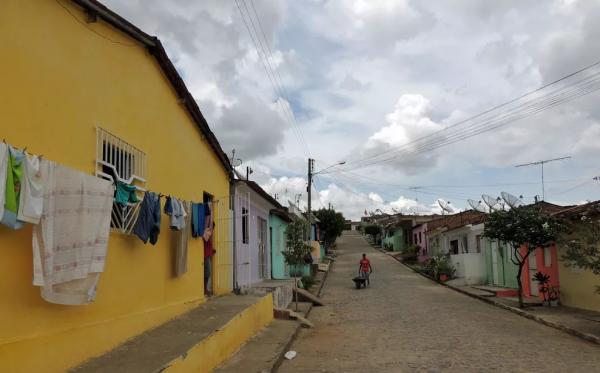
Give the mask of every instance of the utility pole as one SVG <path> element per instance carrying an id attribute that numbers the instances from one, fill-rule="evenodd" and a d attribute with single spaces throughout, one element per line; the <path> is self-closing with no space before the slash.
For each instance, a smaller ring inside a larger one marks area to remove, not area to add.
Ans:
<path id="1" fill-rule="evenodd" d="M 312 232 L 311 223 L 312 218 L 311 213 L 311 196 L 313 171 L 314 163 L 314 159 L 309 158 L 308 161 L 308 182 L 307 191 L 308 199 L 307 203 L 308 225 L 308 239 L 310 242 L 311 236 L 311 230 Z"/>
<path id="2" fill-rule="evenodd" d="M 418 201 L 418 191 L 423 187 L 419 186 L 412 186 L 414 187 L 409 187 L 409 189 L 414 191 L 415 193 L 415 204 L 416 202 L 415 209 L 415 213 L 417 216 L 419 212 Z"/>
<path id="3" fill-rule="evenodd" d="M 253 173 L 253 171 L 251 167 L 247 166 L 246 169 L 246 180 L 249 181 L 249 175 Z"/>
<path id="4" fill-rule="evenodd" d="M 570 159 L 572 157 L 570 156 L 565 156 L 567 157 L 562 157 L 558 158 L 543 160 L 538 161 L 524 164 L 517 165 L 514 167 L 522 167 L 527 166 L 540 165 L 541 167 L 541 172 L 542 194 L 542 200 L 545 201 L 545 195 L 544 174 L 544 164 L 547 163 L 560 160 Z"/>

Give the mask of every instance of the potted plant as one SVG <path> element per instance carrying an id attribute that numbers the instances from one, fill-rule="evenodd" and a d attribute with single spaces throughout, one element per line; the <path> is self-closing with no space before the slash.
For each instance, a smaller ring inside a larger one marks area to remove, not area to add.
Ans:
<path id="1" fill-rule="evenodd" d="M 555 307 L 559 305 L 559 300 L 560 296 L 558 288 L 552 286 L 549 288 L 548 295 L 550 306 Z"/>
<path id="2" fill-rule="evenodd" d="M 437 274 L 436 278 L 441 282 L 444 282 L 454 277 L 455 270 L 449 262 L 447 257 L 441 256 L 436 259 L 435 264 L 436 262 L 436 267 L 435 271 Z"/>
<path id="3" fill-rule="evenodd" d="M 550 276 L 541 272 L 538 271 L 534 276 L 534 280 L 538 282 L 538 285 L 539 291 L 543 296 L 543 301 L 544 305 L 550 305 L 549 294 L 549 286 Z"/>

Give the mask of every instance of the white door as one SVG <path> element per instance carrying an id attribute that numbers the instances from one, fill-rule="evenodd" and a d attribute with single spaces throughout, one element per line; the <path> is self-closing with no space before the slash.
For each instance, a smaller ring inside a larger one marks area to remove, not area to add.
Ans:
<path id="1" fill-rule="evenodd" d="M 258 230 L 258 235 L 259 261 L 259 266 L 260 278 L 264 279 L 269 277 L 268 272 L 267 233 L 267 223 L 265 219 L 258 217 L 258 222 L 257 226 Z"/>
<path id="2" fill-rule="evenodd" d="M 498 245 L 499 244 L 495 241 L 491 243 L 492 253 L 492 266 L 493 282 L 494 286 L 499 284 L 498 262 L 499 260 Z"/>
<path id="3" fill-rule="evenodd" d="M 537 296 L 539 293 L 538 285 L 537 281 L 534 280 L 534 275 L 535 275 L 537 271 L 537 267 L 536 252 L 534 251 L 529 255 L 528 259 L 529 263 L 529 272 L 530 288 L 530 292 L 532 296 Z"/>

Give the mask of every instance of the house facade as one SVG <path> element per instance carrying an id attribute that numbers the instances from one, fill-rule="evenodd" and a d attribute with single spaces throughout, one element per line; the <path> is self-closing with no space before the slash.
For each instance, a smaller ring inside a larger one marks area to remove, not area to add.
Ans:
<path id="1" fill-rule="evenodd" d="M 505 243 L 491 240 L 484 238 L 485 254 L 486 277 L 485 281 L 487 285 L 498 287 L 514 289 L 518 288 L 517 276 L 518 272 L 518 267 L 511 258 L 514 258 L 514 250 Z"/>
<path id="2" fill-rule="evenodd" d="M 286 235 L 286 229 L 289 223 L 293 221 L 286 209 L 280 208 L 270 210 L 269 224 L 271 249 L 271 274 L 273 279 L 290 279 L 290 269 L 286 262 L 283 253 L 287 250 Z"/>
<path id="3" fill-rule="evenodd" d="M 467 285 L 480 285 L 485 283 L 486 276 L 485 271 L 485 261 L 482 236 L 484 227 L 482 223 L 479 224 L 468 224 L 450 231 L 444 232 L 445 240 L 448 246 L 448 251 L 450 254 L 450 262 L 456 270 L 456 277 L 462 280 Z"/>
<path id="4" fill-rule="evenodd" d="M 419 247 L 418 252 L 418 262 L 421 263 L 425 262 L 429 258 L 428 249 L 428 241 L 426 236 L 427 228 L 427 222 L 418 224 L 412 228 L 412 232 L 413 242 Z"/>
<path id="5" fill-rule="evenodd" d="M 271 278 L 271 244 L 269 231 L 270 211 L 281 207 L 281 205 L 255 182 L 244 180 L 235 180 L 234 184 L 235 192 L 235 207 L 236 215 L 234 244 L 235 248 L 235 288 L 243 288 Z"/>
<path id="6" fill-rule="evenodd" d="M 596 292 L 600 282 L 600 275 L 595 274 L 591 271 L 579 267 L 573 263 L 565 261 L 561 258 L 566 254 L 566 247 L 557 244 L 556 249 L 556 254 L 560 279 L 560 300 L 561 304 L 582 309 L 600 312 L 600 295 Z M 586 204 L 567 209 L 556 214 L 555 217 L 562 220 L 574 226 L 574 238 L 577 234 L 577 229 L 581 227 L 588 219 L 600 219 L 600 201 L 595 201 Z"/>
<path id="7" fill-rule="evenodd" d="M 3 114 L 2 136 L 12 145 L 87 175 L 93 175 L 102 170 L 102 161 L 117 170 L 124 171 L 122 160 L 136 158 L 136 164 L 129 163 L 126 172 L 136 177 L 134 183 L 138 188 L 176 197 L 186 201 L 203 202 L 205 195 L 212 200 L 216 227 L 213 244 L 216 251 L 213 263 L 213 293 L 220 294 L 231 292 L 231 254 L 226 243 L 230 235 L 228 222 L 230 168 L 228 160 L 158 39 L 146 34 L 116 14 L 92 1 L 61 1 L 9 0 L 3 2 L 0 17 L 4 72 L 11 72 L 3 76 L 0 110 Z M 187 253 L 187 273 L 174 277 L 172 245 L 178 233 L 169 229 L 168 216 L 164 215 L 157 245 L 144 244 L 139 238 L 114 227 L 109 235 L 106 261 L 98 282 L 95 302 L 84 306 L 67 306 L 49 303 L 41 298 L 39 287 L 32 285 L 32 225 L 16 231 L 0 226 L 0 292 L 2 299 L 0 318 L 5 321 L 0 329 L 0 359 L 4 371 L 17 372 L 63 371 L 93 356 L 101 354 L 129 338 L 166 321 L 204 302 L 203 240 L 190 238 Z M 120 157 L 105 157 L 107 147 Z"/>

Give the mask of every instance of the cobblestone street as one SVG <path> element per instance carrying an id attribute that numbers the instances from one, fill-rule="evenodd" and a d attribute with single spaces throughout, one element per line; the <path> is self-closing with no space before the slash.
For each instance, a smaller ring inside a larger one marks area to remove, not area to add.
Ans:
<path id="1" fill-rule="evenodd" d="M 310 316 L 316 328 L 303 330 L 291 348 L 299 353 L 294 360 L 283 362 L 279 372 L 359 372 L 452 371 L 457 372 L 478 371 L 600 372 L 600 347 L 554 329 L 547 327 L 445 288 L 413 272 L 390 257 L 371 248 L 360 235 L 344 234 L 338 241 L 338 256 L 326 284 L 322 296 L 327 306 L 314 308 Z M 371 288 L 356 290 L 351 279 L 356 273 L 360 256 L 364 251 L 370 259 L 374 269 Z"/>

